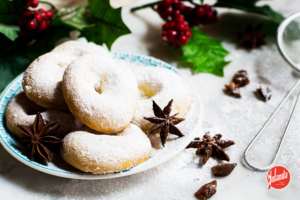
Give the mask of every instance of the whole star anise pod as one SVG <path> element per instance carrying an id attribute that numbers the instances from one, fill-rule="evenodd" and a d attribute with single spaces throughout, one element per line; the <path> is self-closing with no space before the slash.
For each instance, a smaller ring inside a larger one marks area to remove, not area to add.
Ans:
<path id="1" fill-rule="evenodd" d="M 62 143 L 62 139 L 53 136 L 59 128 L 60 124 L 60 121 L 53 122 L 46 125 L 40 113 L 39 112 L 36 116 L 34 123 L 32 127 L 22 126 L 24 125 L 18 125 L 18 127 L 24 135 L 25 139 L 21 140 L 20 142 L 24 144 L 25 148 L 22 153 L 25 154 L 29 151 L 30 151 L 30 157 L 29 157 L 31 161 L 34 161 L 36 156 L 36 150 L 39 154 L 39 155 L 49 162 L 51 162 L 52 158 L 50 150 L 44 145 L 51 144 L 58 144 Z"/>
<path id="2" fill-rule="evenodd" d="M 231 140 L 221 140 L 222 135 L 220 134 L 216 134 L 212 139 L 209 133 L 208 131 L 203 137 L 203 140 L 196 140 L 191 142 L 187 147 L 188 148 L 197 148 L 196 155 L 203 155 L 203 164 L 205 164 L 208 160 L 208 159 L 213 156 L 221 160 L 231 161 L 230 160 L 229 156 L 225 153 L 223 149 L 230 146 L 235 144 L 235 142 Z"/>
<path id="3" fill-rule="evenodd" d="M 147 134 L 154 134 L 158 132 L 160 129 L 160 136 L 163 147 L 165 145 L 168 134 L 169 133 L 176 135 L 180 137 L 184 136 L 179 129 L 174 126 L 185 120 L 182 118 L 176 118 L 176 117 L 179 113 L 173 114 L 175 115 L 170 116 L 170 114 L 172 110 L 172 106 L 173 98 L 163 110 L 157 105 L 155 101 L 153 101 L 153 107 L 154 115 L 157 117 L 145 117 L 143 118 L 157 125 L 152 126 L 148 132 Z"/>
<path id="4" fill-rule="evenodd" d="M 266 35 L 261 33 L 262 25 L 263 24 L 260 24 L 254 28 L 250 25 L 247 25 L 246 30 L 243 31 L 239 31 L 237 34 L 239 39 L 239 45 L 245 47 L 243 48 L 251 49 L 262 46 L 262 45 L 266 44 L 266 43 L 265 39 Z"/>
<path id="5" fill-rule="evenodd" d="M 206 200 L 212 196 L 216 193 L 217 183 L 217 181 L 215 180 L 202 186 L 195 194 L 198 198 L 202 200 Z"/>

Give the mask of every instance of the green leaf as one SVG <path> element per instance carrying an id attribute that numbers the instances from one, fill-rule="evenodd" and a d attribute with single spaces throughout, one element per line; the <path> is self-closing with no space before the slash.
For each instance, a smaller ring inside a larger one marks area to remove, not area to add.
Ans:
<path id="1" fill-rule="evenodd" d="M 6 37 L 13 41 L 18 37 L 18 35 L 17 31 L 19 31 L 19 27 L 15 26 L 10 26 L 2 24 L 0 24 L 0 33 L 4 34 Z"/>
<path id="2" fill-rule="evenodd" d="M 109 49 L 110 49 L 114 41 L 119 37 L 123 35 L 131 33 L 127 26 L 123 22 L 121 14 L 121 8 L 113 9 L 110 5 L 109 0 L 89 0 L 88 5 L 90 13 L 94 18 L 95 23 L 92 25 L 83 29 L 82 36 L 86 37 L 90 41 L 94 42 L 97 44 L 101 45 L 105 43 Z"/>
<path id="3" fill-rule="evenodd" d="M 203 4 L 204 0 L 200 0 L 200 3 Z"/>
<path id="4" fill-rule="evenodd" d="M 26 10 L 26 8 L 21 5 L 20 0 L 0 0 L 0 23 L 7 24 L 17 24 L 22 15 L 22 12 Z"/>
<path id="5" fill-rule="evenodd" d="M 83 5 L 82 3 L 78 9 L 77 13 L 73 16 L 64 20 L 62 20 L 63 23 L 68 26 L 72 28 L 74 28 L 81 31 L 82 30 L 87 27 L 90 26 L 91 23 L 95 23 L 92 21 L 91 22 L 91 18 L 86 11 L 86 5 L 84 2 Z"/>
<path id="6" fill-rule="evenodd" d="M 17 76 L 21 73 L 27 68 L 30 63 L 30 59 L 27 57 L 23 55 L 12 55 L 14 56 L 4 57 L 0 58 L 0 92 Z"/>
<path id="7" fill-rule="evenodd" d="M 186 45 L 182 47 L 183 55 L 182 61 L 192 64 L 192 68 L 194 73 L 205 72 L 213 74 L 219 76 L 223 77 L 224 75 L 223 69 L 229 62 L 223 60 L 228 53 L 221 45 L 221 41 L 217 41 L 210 38 L 202 32 L 201 32 L 199 28 L 191 28 L 192 36 Z"/>
<path id="8" fill-rule="evenodd" d="M 259 1 L 257 0 L 218 0 L 216 4 L 213 6 L 218 7 L 222 7 L 233 8 L 245 11 L 250 12 L 256 13 L 264 15 L 268 17 L 273 21 L 278 24 L 282 22 L 284 19 L 284 18 L 281 14 L 276 12 L 277 11 L 272 10 L 270 6 L 267 5 L 263 6 L 259 6 L 261 7 L 254 5 Z"/>

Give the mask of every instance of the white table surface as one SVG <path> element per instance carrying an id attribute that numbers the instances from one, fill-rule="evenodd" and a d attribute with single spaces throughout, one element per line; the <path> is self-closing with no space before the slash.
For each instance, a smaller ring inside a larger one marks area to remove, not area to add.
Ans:
<path id="1" fill-rule="evenodd" d="M 213 75 L 203 73 L 194 75 L 187 69 L 180 69 L 190 77 L 191 81 L 196 85 L 203 98 L 205 111 L 203 126 L 203 131 L 198 133 L 201 137 L 205 131 L 209 131 L 213 134 L 222 133 L 224 138 L 236 141 L 236 145 L 229 148 L 226 152 L 230 155 L 231 162 L 239 163 L 230 176 L 223 178 L 216 178 L 212 176 L 210 168 L 219 162 L 214 159 L 210 159 L 205 166 L 198 165 L 199 157 L 195 156 L 195 149 L 186 149 L 176 157 L 160 166 L 142 173 L 117 179 L 90 181 L 59 178 L 36 171 L 26 166 L 15 159 L 0 146 L 0 199 L 6 200 L 15 199 L 105 199 L 109 200 L 150 199 L 191 200 L 197 198 L 193 195 L 202 185 L 216 179 L 218 183 L 217 192 L 211 199 L 233 200 L 272 199 L 280 200 L 299 199 L 300 195 L 300 152 L 297 148 L 300 143 L 299 128 L 298 124 L 300 120 L 300 108 L 297 109 L 295 118 L 292 123 L 280 156 L 276 164 L 284 166 L 290 171 L 291 181 L 288 187 L 282 190 L 267 189 L 267 172 L 255 172 L 246 168 L 242 161 L 242 155 L 245 148 L 297 79 L 296 76 L 280 56 L 276 48 L 274 39 L 268 38 L 268 44 L 259 49 L 250 52 L 236 47 L 236 40 L 235 31 L 243 28 L 242 24 L 258 21 L 259 17 L 255 15 L 240 13 L 232 10 L 218 9 L 222 14 L 218 23 L 203 29 L 215 38 L 224 39 L 223 45 L 231 54 L 225 59 L 233 61 L 225 69 L 225 77 L 221 78 Z M 130 14 L 128 6 L 123 11 L 125 22 L 134 34 L 121 37 L 113 46 L 113 50 L 144 54 L 156 57 L 177 66 L 176 61 L 181 55 L 160 41 L 160 30 L 162 22 L 156 13 L 149 9 Z M 258 165 L 265 165 L 269 163 L 276 149 L 295 99 L 295 94 L 271 124 L 250 153 L 254 163 Z M 247 87 L 241 89 L 242 99 L 235 99 L 223 93 L 224 84 L 229 83 L 234 73 L 242 68 L 248 71 L 251 82 Z M 300 0 L 275 0 L 261 2 L 270 4 L 273 8 L 286 16 L 300 10 Z M 259 82 L 269 85 L 273 92 L 272 99 L 266 103 L 257 100 L 253 94 Z M 134 5 L 140 5 L 144 1 L 137 1 Z"/>

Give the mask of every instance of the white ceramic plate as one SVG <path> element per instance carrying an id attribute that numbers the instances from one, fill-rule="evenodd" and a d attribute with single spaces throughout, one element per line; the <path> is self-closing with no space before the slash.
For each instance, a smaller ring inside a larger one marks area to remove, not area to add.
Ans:
<path id="1" fill-rule="evenodd" d="M 22 83 L 23 74 L 20 75 L 11 82 L 3 92 L 0 97 L 0 141 L 4 148 L 14 157 L 21 162 L 30 167 L 42 172 L 60 177 L 78 179 L 105 179 L 114 178 L 131 175 L 137 173 L 150 169 L 165 162 L 180 153 L 193 139 L 195 135 L 200 128 L 203 118 L 203 110 L 201 100 L 199 94 L 191 84 L 187 78 L 174 68 L 168 64 L 160 60 L 151 57 L 126 53 L 114 52 L 114 58 L 139 65 L 141 67 L 163 67 L 175 72 L 184 78 L 191 86 L 194 90 L 194 96 L 192 108 L 185 118 L 186 120 L 177 126 L 183 131 L 184 137 L 174 139 L 167 141 L 165 148 L 159 149 L 153 149 L 151 156 L 147 161 L 131 169 L 125 171 L 107 174 L 95 174 L 82 172 L 74 168 L 63 161 L 59 154 L 54 154 L 53 162 L 49 163 L 40 163 L 31 161 L 25 156 L 21 152 L 22 149 L 14 136 L 10 134 L 5 124 L 5 111 L 9 102 L 14 96 L 22 91 Z"/>

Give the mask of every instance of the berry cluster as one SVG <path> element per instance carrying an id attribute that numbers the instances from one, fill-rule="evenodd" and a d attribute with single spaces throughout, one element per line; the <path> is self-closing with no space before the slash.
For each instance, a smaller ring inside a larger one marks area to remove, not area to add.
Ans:
<path id="1" fill-rule="evenodd" d="M 200 24 L 205 25 L 216 22 L 217 20 L 217 14 L 216 10 L 213 10 L 210 5 L 204 4 L 206 5 L 198 5 L 193 8 L 185 5 L 179 0 L 162 0 L 162 2 L 157 5 L 157 11 L 161 18 L 166 21 L 162 28 L 162 40 L 166 43 L 172 44 L 176 46 L 182 46 L 186 44 L 191 36 L 190 27 L 195 26 Z"/>
<path id="2" fill-rule="evenodd" d="M 32 36 L 36 35 L 50 27 L 51 21 L 53 17 L 53 15 L 52 11 L 46 11 L 43 9 L 37 9 L 39 10 L 25 11 L 23 14 L 23 16 L 19 23 L 19 24 L 21 31 L 21 35 L 24 36 Z"/>
<path id="3" fill-rule="evenodd" d="M 195 8 L 190 7 L 186 7 L 186 8 L 183 13 L 184 16 L 190 26 L 196 26 L 200 24 L 205 25 L 217 22 L 218 18 L 217 17 L 217 11 L 212 9 L 210 5 L 206 4 L 202 5 L 193 7 Z"/>
<path id="4" fill-rule="evenodd" d="M 21 0 L 21 4 L 26 7 L 30 7 L 35 8 L 37 7 L 39 3 L 38 0 Z"/>

